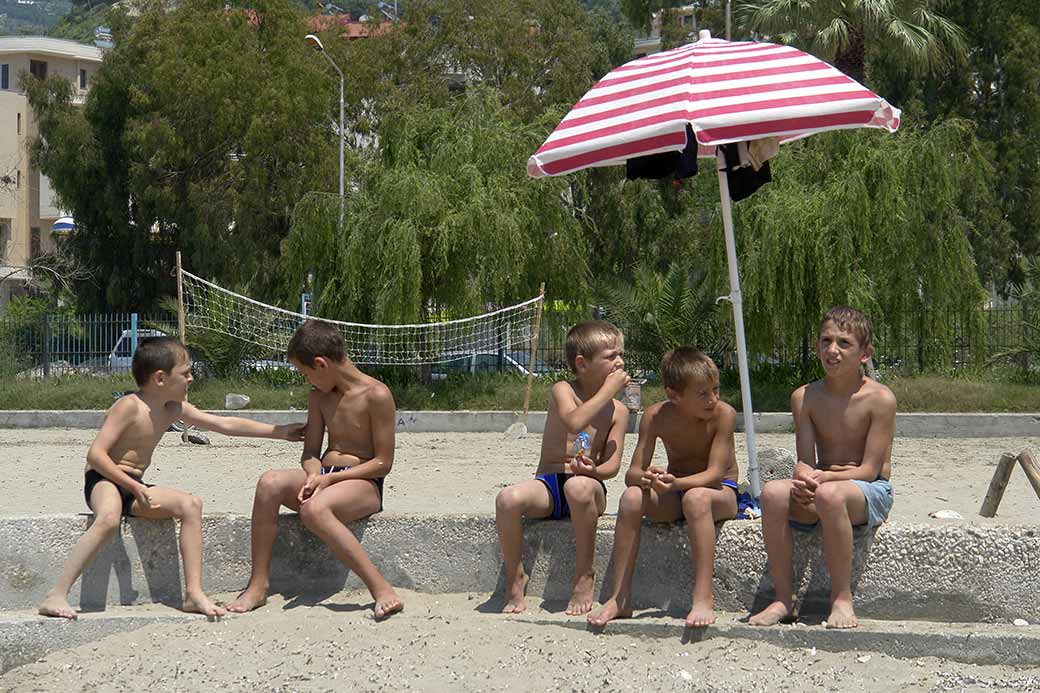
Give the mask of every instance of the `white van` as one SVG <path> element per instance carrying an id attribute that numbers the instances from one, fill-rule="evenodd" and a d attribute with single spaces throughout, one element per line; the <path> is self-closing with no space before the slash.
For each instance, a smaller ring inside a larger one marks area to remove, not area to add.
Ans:
<path id="1" fill-rule="evenodd" d="M 131 367 L 133 354 L 133 330 L 124 330 L 110 353 L 108 357 L 108 367 L 111 372 L 122 371 L 129 371 Z M 167 336 L 164 332 L 152 329 L 137 329 L 137 342 L 149 337 Z"/>

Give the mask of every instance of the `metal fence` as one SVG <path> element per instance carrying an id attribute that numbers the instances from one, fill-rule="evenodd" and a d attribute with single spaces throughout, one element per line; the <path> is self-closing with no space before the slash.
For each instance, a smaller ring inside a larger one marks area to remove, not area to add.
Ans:
<path id="1" fill-rule="evenodd" d="M 1001 353 L 1017 352 L 1002 362 L 1021 369 L 1031 368 L 1030 349 L 1040 350 L 1040 337 L 1031 326 L 1038 316 L 1035 310 L 1016 306 L 981 310 L 968 315 L 922 312 L 897 316 L 875 325 L 875 363 L 883 370 L 908 374 L 952 370 L 988 363 Z M 49 314 L 33 321 L 0 316 L 0 358 L 13 362 L 20 373 L 37 377 L 73 373 L 108 373 L 128 371 L 139 339 L 157 334 L 176 334 L 176 317 L 169 314 L 148 315 L 124 314 L 74 315 Z M 597 316 L 595 307 L 554 307 L 550 303 L 543 312 L 534 372 L 541 374 L 567 370 L 565 343 L 567 330 L 577 322 Z M 768 364 L 774 367 L 807 367 L 815 360 L 814 335 L 807 335 L 796 344 L 775 343 L 769 353 L 752 354 L 752 364 Z M 626 368 L 646 374 L 655 371 L 660 354 L 627 354 Z M 491 360 L 476 370 L 509 370 L 508 360 Z M 717 355 L 721 369 L 733 368 L 736 360 L 733 354 Z M 517 360 L 526 365 L 528 358 L 525 348 Z"/>

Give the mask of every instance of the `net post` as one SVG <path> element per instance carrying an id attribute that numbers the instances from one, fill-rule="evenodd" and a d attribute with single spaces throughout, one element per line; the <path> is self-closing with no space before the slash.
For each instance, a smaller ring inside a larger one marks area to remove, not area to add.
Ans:
<path id="1" fill-rule="evenodd" d="M 544 300 L 545 283 L 543 281 L 540 286 L 539 295 L 539 300 L 536 306 L 536 315 L 532 338 L 528 368 L 528 372 L 523 409 L 523 422 L 526 427 L 530 402 L 532 388 L 536 354 L 539 341 L 540 324 Z"/>
<path id="2" fill-rule="evenodd" d="M 183 282 L 181 251 L 176 251 L 177 290 L 178 320 L 178 327 L 179 337 L 182 344 L 186 344 L 186 334 L 184 305 Z"/>

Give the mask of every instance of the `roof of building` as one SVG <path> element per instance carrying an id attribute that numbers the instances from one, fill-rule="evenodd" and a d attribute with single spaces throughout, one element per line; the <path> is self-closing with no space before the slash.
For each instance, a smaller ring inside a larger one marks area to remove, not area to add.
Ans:
<path id="1" fill-rule="evenodd" d="M 0 37 L 0 55 L 23 54 L 27 53 L 50 55 L 56 57 L 91 61 L 100 63 L 103 58 L 102 51 L 97 47 L 63 39 L 39 36 L 16 36 L 12 37 Z"/>

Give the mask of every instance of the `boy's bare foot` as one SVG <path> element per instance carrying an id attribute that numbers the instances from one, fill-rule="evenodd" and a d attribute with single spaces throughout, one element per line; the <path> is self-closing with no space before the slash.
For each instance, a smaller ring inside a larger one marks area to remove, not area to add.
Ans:
<path id="1" fill-rule="evenodd" d="M 64 618 L 74 620 L 78 617 L 76 612 L 69 604 L 66 598 L 54 595 L 48 595 L 38 607 L 38 613 L 44 616 Z"/>
<path id="2" fill-rule="evenodd" d="M 565 613 L 568 615 L 581 615 L 586 614 L 591 611 L 594 604 L 593 592 L 594 588 L 594 574 L 589 574 L 576 578 L 571 598 Z"/>
<path id="3" fill-rule="evenodd" d="M 832 610 L 827 620 L 826 627 L 829 629 L 848 629 L 857 627 L 859 625 L 853 609 L 852 603 L 844 600 L 835 600 L 832 604 Z"/>
<path id="4" fill-rule="evenodd" d="M 402 611 L 404 607 L 403 603 L 397 594 L 392 589 L 385 594 L 375 597 L 375 604 L 373 608 L 374 616 L 376 621 L 384 620 L 393 614 Z"/>
<path id="5" fill-rule="evenodd" d="M 594 626 L 601 627 L 610 621 L 616 619 L 624 619 L 631 618 L 632 614 L 632 608 L 626 603 L 623 607 L 614 599 L 610 599 L 598 609 L 590 613 L 587 618 L 588 623 Z"/>
<path id="6" fill-rule="evenodd" d="M 202 593 L 197 595 L 187 595 L 182 607 L 183 611 L 193 613 L 199 613 L 211 618 L 217 618 L 221 617 L 225 614 L 225 610 L 215 604 L 207 597 Z"/>
<path id="7" fill-rule="evenodd" d="M 685 622 L 686 627 L 692 628 L 695 627 L 702 627 L 710 625 L 716 622 L 716 616 L 713 606 L 713 602 L 710 601 L 706 602 L 694 602 Z"/>
<path id="8" fill-rule="evenodd" d="M 227 612 L 240 613 L 246 613 L 266 604 L 267 598 L 266 590 L 255 589 L 247 587 L 235 600 L 226 605 Z"/>
<path id="9" fill-rule="evenodd" d="M 793 612 L 793 606 L 778 600 L 773 602 L 757 614 L 752 615 L 749 619 L 749 624 L 757 626 L 770 626 L 792 618 Z"/>
<path id="10" fill-rule="evenodd" d="M 527 606 L 525 597 L 527 584 L 529 579 L 527 575 L 521 569 L 517 574 L 511 585 L 507 586 L 506 599 L 506 604 L 502 610 L 502 613 L 520 613 L 526 610 Z"/>

